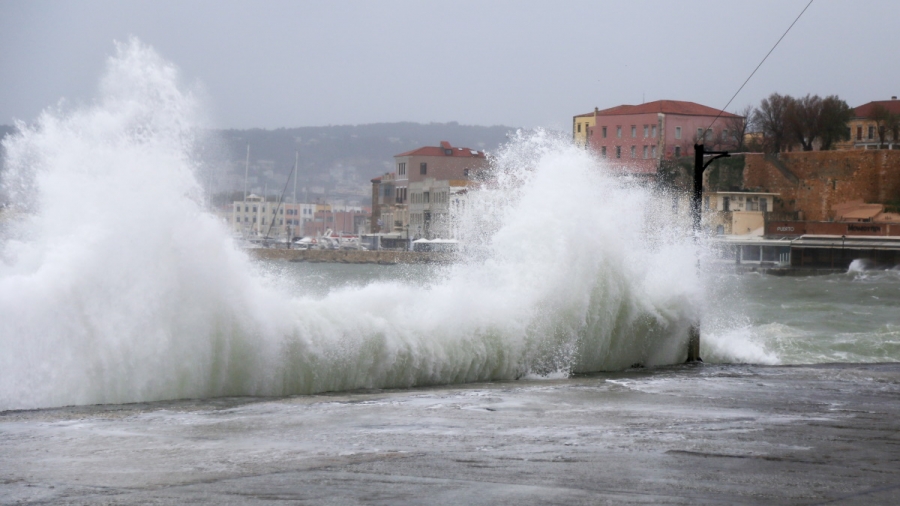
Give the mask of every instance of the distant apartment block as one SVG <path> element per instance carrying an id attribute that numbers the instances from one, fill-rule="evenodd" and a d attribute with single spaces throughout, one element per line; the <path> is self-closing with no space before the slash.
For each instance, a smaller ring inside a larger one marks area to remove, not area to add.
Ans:
<path id="1" fill-rule="evenodd" d="M 652 177 L 656 175 L 661 160 L 693 156 L 694 143 L 702 143 L 709 149 L 723 149 L 734 144 L 734 133 L 745 118 L 692 102 L 669 100 L 660 100 L 639 105 L 622 105 L 573 117 L 573 139 L 615 167 L 632 174 Z"/>
<path id="2" fill-rule="evenodd" d="M 428 146 L 395 155 L 394 170 L 372 180 L 372 209 L 371 228 L 373 233 L 397 234 L 407 239 L 419 237 L 430 238 L 440 233 L 446 233 L 453 196 L 461 193 L 478 172 L 488 167 L 485 152 L 462 147 L 455 147 L 445 140 L 438 146 Z"/>
<path id="3" fill-rule="evenodd" d="M 358 206 L 336 206 L 326 203 L 302 203 L 267 201 L 258 195 L 250 194 L 245 200 L 233 202 L 230 220 L 234 234 L 247 238 L 254 237 L 267 237 L 273 239 L 291 238 L 321 235 L 330 229 L 335 233 L 356 234 L 363 230 L 368 219 L 368 213 Z"/>

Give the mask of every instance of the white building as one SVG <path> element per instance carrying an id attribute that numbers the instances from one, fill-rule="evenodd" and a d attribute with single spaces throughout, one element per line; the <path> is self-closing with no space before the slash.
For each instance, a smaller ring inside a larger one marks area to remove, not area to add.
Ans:
<path id="1" fill-rule="evenodd" d="M 313 221 L 315 215 L 316 205 L 303 203 L 290 203 L 265 201 L 262 197 L 252 194 L 242 201 L 235 201 L 233 205 L 231 221 L 233 232 L 244 237 L 268 237 L 276 239 L 302 236 L 304 227 L 307 222 Z"/>
<path id="2" fill-rule="evenodd" d="M 780 194 L 774 193 L 752 192 L 737 192 L 708 192 L 703 194 L 704 225 L 715 235 L 747 235 L 760 236 L 764 235 L 765 219 L 765 214 L 772 211 L 774 206 L 774 199 Z"/>
<path id="3" fill-rule="evenodd" d="M 408 211 L 409 215 L 409 236 L 414 239 L 421 238 L 432 239 L 436 238 L 451 239 L 458 239 L 458 219 L 465 206 L 467 191 L 472 182 L 465 180 L 437 180 L 433 178 L 426 178 L 422 181 L 410 182 L 408 187 L 409 195 Z"/>

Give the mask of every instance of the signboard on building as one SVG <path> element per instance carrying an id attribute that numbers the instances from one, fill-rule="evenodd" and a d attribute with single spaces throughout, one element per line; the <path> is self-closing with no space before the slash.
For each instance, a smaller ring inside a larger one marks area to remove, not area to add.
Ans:
<path id="1" fill-rule="evenodd" d="M 900 223 L 846 222 L 816 222 L 794 221 L 772 221 L 765 224 L 765 236 L 774 238 L 793 237 L 798 237 L 802 235 L 865 236 L 900 236 Z"/>

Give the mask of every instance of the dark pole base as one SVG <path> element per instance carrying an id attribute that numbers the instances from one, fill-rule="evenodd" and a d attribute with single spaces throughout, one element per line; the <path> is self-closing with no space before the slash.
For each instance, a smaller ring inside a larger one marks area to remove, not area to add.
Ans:
<path id="1" fill-rule="evenodd" d="M 689 335 L 687 363 L 695 363 L 702 362 L 700 355 L 700 331 L 699 326 L 695 325 L 690 328 Z"/>

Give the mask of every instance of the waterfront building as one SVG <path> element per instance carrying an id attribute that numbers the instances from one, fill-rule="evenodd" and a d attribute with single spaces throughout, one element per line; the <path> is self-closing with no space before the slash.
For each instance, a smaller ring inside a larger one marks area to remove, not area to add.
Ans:
<path id="1" fill-rule="evenodd" d="M 273 239 L 290 238 L 303 235 L 303 227 L 314 219 L 316 204 L 290 203 L 269 201 L 255 194 L 251 194 L 241 201 L 234 201 L 232 206 L 231 221 L 233 234 L 247 238 L 252 237 L 268 237 Z"/>
<path id="2" fill-rule="evenodd" d="M 764 235 L 766 215 L 774 209 L 774 199 L 779 195 L 776 193 L 737 191 L 704 192 L 702 203 L 704 226 L 712 233 L 716 235 L 747 235 L 760 236 Z"/>
<path id="3" fill-rule="evenodd" d="M 745 118 L 692 102 L 669 100 L 660 100 L 639 105 L 621 105 L 573 117 L 573 138 L 578 142 L 582 133 L 586 140 L 583 146 L 625 173 L 651 178 L 655 178 L 661 161 L 693 156 L 694 143 L 702 143 L 709 149 L 718 150 L 733 146 L 736 123 L 743 123 Z M 583 132 L 577 132 L 580 124 Z"/>
<path id="4" fill-rule="evenodd" d="M 413 239 L 432 239 L 436 238 L 451 239 L 458 239 L 458 216 L 465 206 L 468 189 L 473 183 L 467 180 L 440 180 L 432 178 L 427 178 L 421 181 L 409 183 L 409 236 Z"/>
<path id="5" fill-rule="evenodd" d="M 448 232 L 452 220 L 449 215 L 453 194 L 459 201 L 459 196 L 487 165 L 487 157 L 483 151 L 462 147 L 455 147 L 445 140 L 438 146 L 427 146 L 394 155 L 394 170 L 372 180 L 372 201 L 371 232 L 398 235 L 407 240 L 418 235 L 424 236 Z M 415 213 L 413 218 L 412 199 L 413 190 L 416 194 Z M 437 228 L 431 227 L 441 221 Z"/>
<path id="6" fill-rule="evenodd" d="M 573 140 L 576 146 L 583 148 L 587 148 L 588 138 L 588 133 L 596 124 L 596 117 L 599 109 L 595 107 L 594 111 L 587 113 L 578 115 L 573 117 Z"/>

